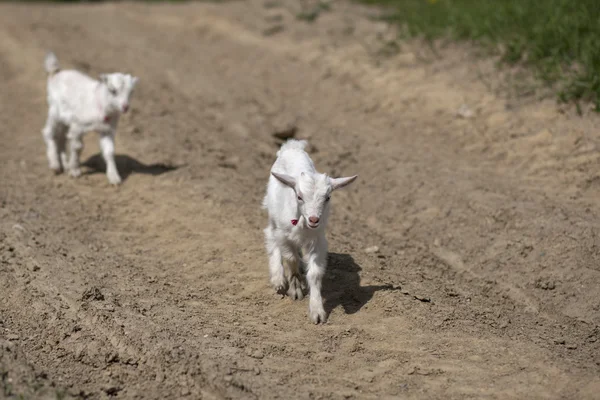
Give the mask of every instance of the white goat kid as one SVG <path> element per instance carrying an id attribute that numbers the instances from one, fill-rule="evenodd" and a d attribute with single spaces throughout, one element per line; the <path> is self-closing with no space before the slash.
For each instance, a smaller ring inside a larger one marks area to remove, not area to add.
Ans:
<path id="1" fill-rule="evenodd" d="M 82 138 L 85 133 L 95 130 L 100 136 L 100 145 L 106 165 L 106 174 L 109 182 L 116 185 L 122 182 L 114 158 L 114 140 L 120 115 L 128 111 L 130 98 L 139 78 L 128 74 L 118 73 L 104 74 L 100 75 L 100 80 L 96 80 L 76 70 L 60 70 L 58 58 L 50 51 L 45 58 L 45 69 L 48 75 L 47 86 L 48 116 L 42 132 L 47 148 L 47 155 L 50 168 L 58 174 L 64 169 L 68 169 L 71 176 L 76 177 L 81 175 L 79 158 L 83 148 Z M 67 160 L 67 138 L 69 142 L 69 156 Z"/>
<path id="2" fill-rule="evenodd" d="M 263 208 L 268 210 L 269 224 L 264 231 L 270 267 L 270 280 L 276 291 L 282 294 L 286 292 L 293 299 L 302 299 L 306 285 L 300 270 L 300 261 L 304 263 L 309 292 L 309 319 L 316 324 L 327 321 L 321 294 L 322 282 L 327 262 L 328 248 L 325 232 L 330 206 L 329 200 L 332 192 L 353 182 L 358 176 L 332 178 L 317 172 L 311 159 L 305 150 L 307 141 L 292 139 L 283 144 L 271 169 L 266 195 L 263 201 Z"/>

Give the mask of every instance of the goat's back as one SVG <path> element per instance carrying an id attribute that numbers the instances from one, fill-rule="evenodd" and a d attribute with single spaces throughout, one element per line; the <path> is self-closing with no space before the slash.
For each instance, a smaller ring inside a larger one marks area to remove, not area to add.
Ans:
<path id="1" fill-rule="evenodd" d="M 280 149 L 277 153 L 277 158 L 271 169 L 272 172 L 287 174 L 295 178 L 298 178 L 302 172 L 314 174 L 316 172 L 313 161 L 305 150 L 308 143 L 304 140 L 299 140 L 291 139 L 282 145 Z"/>

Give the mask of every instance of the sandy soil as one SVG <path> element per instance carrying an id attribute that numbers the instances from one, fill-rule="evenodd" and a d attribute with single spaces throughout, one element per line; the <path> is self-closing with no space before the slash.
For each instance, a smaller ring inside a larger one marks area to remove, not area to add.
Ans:
<path id="1" fill-rule="evenodd" d="M 495 70 L 493 60 L 475 61 L 464 48 L 449 45 L 437 58 L 416 43 L 402 43 L 396 53 L 386 41 L 394 33 L 362 8 L 339 2 L 312 22 L 297 18 L 301 5 L 293 0 L 170 5 L 114 4 L 64 6 L 1 4 L 0 14 L 0 396 L 40 398 L 362 399 L 543 398 L 591 399 L 600 396 L 600 266 L 598 199 L 600 192 L 598 116 L 577 117 L 571 109 L 559 108 L 551 98 L 507 96 L 506 85 L 516 75 Z M 328 234 L 331 252 L 324 291 L 330 316 L 327 325 L 313 326 L 307 318 L 307 302 L 281 298 L 270 288 L 262 232 L 267 217 L 259 207 L 278 144 L 272 133 L 296 126 L 297 136 L 310 139 L 317 169 L 335 175 L 360 174 L 354 186 L 335 194 Z M 40 131 L 46 114 L 43 56 L 47 48 L 55 51 L 64 67 L 74 67 L 92 74 L 123 69 L 141 77 L 130 113 L 122 119 L 117 138 L 118 165 L 126 180 L 118 189 L 107 184 L 95 135 L 86 136 L 86 172 L 79 180 L 49 172 Z M 463 103 L 474 113 L 469 119 L 456 115 Z M 378 253 L 364 250 L 378 245 Z"/>

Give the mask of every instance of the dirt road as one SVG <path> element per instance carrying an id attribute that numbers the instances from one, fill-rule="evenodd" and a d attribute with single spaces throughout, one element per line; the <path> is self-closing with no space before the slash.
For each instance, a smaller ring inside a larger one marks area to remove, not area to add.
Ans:
<path id="1" fill-rule="evenodd" d="M 387 26 L 370 18 L 365 9 L 339 2 L 312 22 L 296 18 L 300 7 L 292 0 L 266 3 L 262 0 L 219 4 L 0 5 L 0 383 L 5 397 L 23 394 L 36 398 L 99 398 L 305 399 L 598 398 L 600 391 L 600 264 L 598 200 L 600 194 L 598 117 L 559 110 L 552 99 L 506 97 L 504 87 L 511 74 L 496 72 L 492 60 L 474 61 L 462 47 L 450 46 L 435 60 L 416 44 L 402 43 L 398 54 L 386 54 Z M 327 325 L 313 326 L 307 318 L 307 302 L 280 298 L 270 287 L 262 234 L 267 218 L 259 206 L 277 146 L 272 132 L 296 125 L 298 137 L 309 138 L 318 170 L 335 175 L 360 174 L 354 186 L 335 194 L 328 234 L 331 253 L 324 291 L 330 315 Z M 141 78 L 129 114 L 122 119 L 117 136 L 118 166 L 126 181 L 116 189 L 107 183 L 94 134 L 85 138 L 86 173 L 78 180 L 50 173 L 40 132 L 46 113 L 43 56 L 51 48 L 63 64 L 95 74 L 112 71 L 132 72 Z M 455 115 L 463 103 L 474 113 L 469 119 Z"/>

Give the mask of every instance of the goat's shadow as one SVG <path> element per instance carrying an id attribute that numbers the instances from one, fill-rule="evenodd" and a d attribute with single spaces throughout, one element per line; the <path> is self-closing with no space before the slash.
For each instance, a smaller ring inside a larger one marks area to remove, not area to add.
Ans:
<path id="1" fill-rule="evenodd" d="M 127 155 L 115 155 L 115 161 L 119 174 L 124 182 L 132 173 L 146 174 L 155 176 L 181 168 L 177 166 L 160 163 L 151 164 L 147 165 Z M 97 153 L 81 164 L 90 170 L 83 172 L 86 174 L 106 173 L 106 164 L 101 154 Z"/>
<path id="2" fill-rule="evenodd" d="M 391 284 L 387 285 L 361 286 L 359 273 L 362 269 L 354 260 L 352 256 L 348 254 L 329 253 L 328 266 L 323 282 L 323 293 L 326 298 L 324 306 L 325 310 L 328 315 L 341 304 L 346 314 L 353 314 L 359 311 L 373 296 L 375 292 L 383 290 L 399 290 Z"/>

